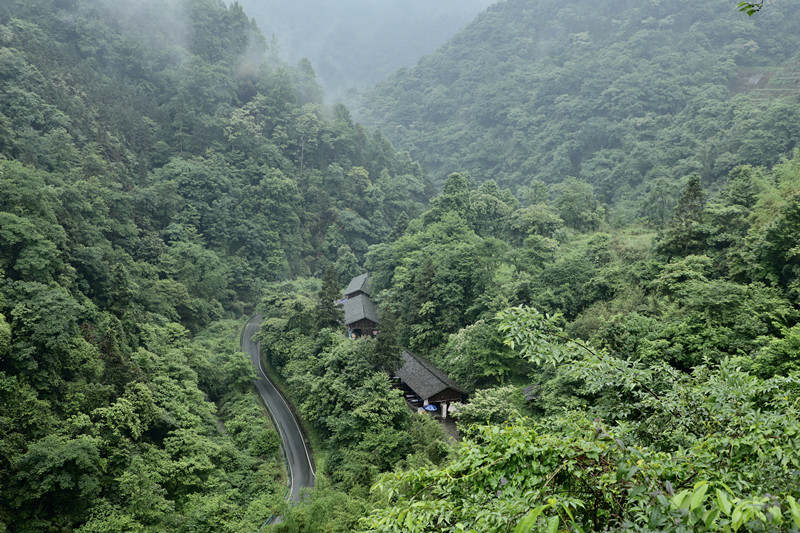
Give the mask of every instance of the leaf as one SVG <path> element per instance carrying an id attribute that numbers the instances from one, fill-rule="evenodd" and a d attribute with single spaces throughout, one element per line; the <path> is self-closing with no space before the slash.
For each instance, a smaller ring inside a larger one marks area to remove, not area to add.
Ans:
<path id="1" fill-rule="evenodd" d="M 514 530 L 514 533 L 529 533 L 532 529 L 538 518 L 544 510 L 546 506 L 538 506 L 530 511 L 526 516 L 521 519 Z"/>
<path id="2" fill-rule="evenodd" d="M 790 494 L 787 498 L 792 518 L 795 525 L 800 530 L 800 504 L 798 504 L 794 497 L 793 498 Z"/>
<path id="3" fill-rule="evenodd" d="M 741 507 L 737 507 L 733 512 L 731 518 L 731 526 L 734 531 L 737 531 L 741 526 L 743 522 L 743 515 Z"/>
<path id="4" fill-rule="evenodd" d="M 783 520 L 782 514 L 780 509 L 777 505 L 769 508 L 768 511 L 770 514 L 771 519 L 774 524 L 781 524 Z"/>
<path id="5" fill-rule="evenodd" d="M 689 508 L 693 510 L 697 509 L 703 502 L 705 498 L 707 491 L 709 487 L 708 483 L 703 481 L 698 483 L 695 487 L 695 490 L 691 497 L 690 502 Z"/>
<path id="6" fill-rule="evenodd" d="M 574 521 L 574 517 L 569 507 L 569 504 L 565 502 L 561 502 L 561 506 L 564 511 L 570 519 L 572 521 Z"/>
<path id="7" fill-rule="evenodd" d="M 727 494 L 720 489 L 716 489 L 718 505 L 723 511 L 726 515 L 730 515 L 732 506 Z"/>
<path id="8" fill-rule="evenodd" d="M 684 490 L 675 494 L 670 500 L 671 504 L 676 508 L 680 509 L 681 508 L 685 508 L 686 499 L 689 494 L 688 490 Z"/>
<path id="9" fill-rule="evenodd" d="M 714 522 L 716 521 L 720 514 L 720 508 L 710 509 L 710 510 L 706 511 L 703 517 L 703 522 L 706 528 L 710 529 Z"/>
<path id="10" fill-rule="evenodd" d="M 558 515 L 554 515 L 548 519 L 547 527 L 546 532 L 549 533 L 556 533 L 559 525 L 560 519 Z"/>

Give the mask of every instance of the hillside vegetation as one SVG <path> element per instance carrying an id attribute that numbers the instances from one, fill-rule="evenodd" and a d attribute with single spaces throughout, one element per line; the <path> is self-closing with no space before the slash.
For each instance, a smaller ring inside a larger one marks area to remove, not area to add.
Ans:
<path id="1" fill-rule="evenodd" d="M 378 339 L 345 344 L 360 355 L 341 358 L 341 341 L 306 317 L 313 304 L 292 304 L 261 331 L 269 354 L 291 385 L 290 392 L 316 426 L 349 452 L 327 467 L 332 487 L 293 510 L 281 531 L 334 529 L 345 516 L 322 513 L 327 501 L 350 502 L 352 523 L 367 532 L 488 531 L 793 531 L 800 528 L 798 426 L 799 385 L 798 212 L 800 189 L 796 94 L 791 84 L 791 9 L 748 20 L 725 3 L 658 2 L 646 4 L 573 4 L 505 2 L 490 9 L 440 52 L 388 80 L 371 95 L 371 116 L 437 174 L 443 188 L 421 215 L 398 226 L 389 239 L 370 247 L 363 266 L 372 274 L 382 322 Z M 374 394 L 341 383 L 358 368 L 382 366 L 382 346 L 406 346 L 431 358 L 472 394 L 457 416 L 462 439 L 445 458 L 409 453 L 413 440 L 387 448 L 403 427 L 393 415 L 394 401 L 380 401 L 389 376 L 369 382 Z M 355 424 L 364 398 L 373 408 L 371 426 Z M 362 453 L 364 444 L 395 460 L 388 464 Z"/>
<path id="2" fill-rule="evenodd" d="M 776 3 L 754 17 L 743 16 L 727 1 L 670 0 L 655 2 L 617 1 L 504 0 L 491 7 L 438 51 L 420 61 L 415 67 L 398 71 L 364 98 L 363 118 L 378 127 L 399 147 L 410 150 L 440 185 L 451 171 L 465 171 L 478 181 L 492 179 L 521 195 L 537 180 L 552 184 L 573 176 L 594 186 L 604 201 L 626 200 L 647 211 L 643 204 L 648 191 L 697 171 L 706 184 L 720 180 L 738 163 L 769 165 L 797 144 L 799 83 L 791 76 L 773 80 L 753 74 L 787 66 L 797 70 L 799 4 L 793 1 Z"/>
<path id="3" fill-rule="evenodd" d="M 388 81 L 371 96 L 372 116 L 434 171 L 438 192 L 411 156 L 355 123 L 345 107 L 321 108 L 321 92 L 308 61 L 293 68 L 282 63 L 239 5 L 215 0 L 12 0 L 0 4 L 0 531 L 41 532 L 239 531 L 377 533 L 799 531 L 800 516 L 800 148 L 792 60 L 797 45 L 795 0 L 775 4 L 749 19 L 727 2 L 506 1 L 493 7 L 438 53 Z M 285 392 L 315 445 L 316 487 L 296 505 L 288 505 L 280 443 L 253 391 L 254 370 L 236 345 L 245 316 L 257 309 L 264 317 L 258 335 L 267 369 Z M 405 347 L 434 361 L 469 394 L 456 416 L 460 442 L 448 436 L 434 418 L 410 410 L 391 379 Z M 381 319 L 377 338 L 347 339 L 337 301 L 348 278 L 368 270 Z"/>
<path id="4" fill-rule="evenodd" d="M 322 113 L 318 86 L 311 71 L 288 68 L 275 58 L 241 8 L 212 0 L 131 2 L 28 0 L 0 4 L 0 472 L 0 530 L 27 531 L 185 531 L 255 530 L 283 499 L 278 441 L 251 392 L 252 369 L 237 348 L 238 325 L 217 322 L 252 309 L 265 282 L 313 272 L 333 262 L 345 273 L 369 245 L 389 233 L 398 216 L 418 213 L 427 187 L 416 163 L 353 123 L 345 107 Z"/>
<path id="5" fill-rule="evenodd" d="M 587 229 L 566 221 L 557 195 L 551 205 L 520 205 L 491 181 L 474 188 L 461 174 L 450 175 L 443 191 L 397 241 L 371 246 L 366 263 L 374 274 L 384 316 L 393 317 L 399 342 L 430 356 L 474 394 L 458 416 L 465 440 L 447 464 L 385 474 L 372 487 L 378 508 L 363 524 L 368 531 L 499 531 L 516 524 L 520 531 L 600 531 L 781 531 L 800 526 L 797 483 L 800 376 L 797 346 L 800 323 L 800 270 L 796 253 L 800 231 L 800 152 L 771 169 L 739 166 L 729 174 L 720 192 L 708 195 L 695 175 L 686 183 L 669 220 L 655 232 L 633 226 L 617 231 L 603 224 Z M 533 396 L 523 403 L 521 386 L 532 386 Z"/>
<path id="6" fill-rule="evenodd" d="M 461 174 L 450 175 L 441 194 L 393 240 L 371 246 L 365 260 L 382 315 L 378 339 L 345 340 L 324 305 L 337 293 L 335 281 L 315 296 L 308 286 L 273 287 L 262 303 L 269 314 L 260 334 L 269 361 L 282 373 L 303 416 L 324 436 L 330 455 L 320 472 L 330 484 L 290 512 L 278 531 L 593 531 L 794 531 L 800 524 L 798 498 L 800 374 L 798 345 L 800 329 L 800 265 L 796 254 L 800 226 L 800 151 L 771 168 L 740 166 L 730 172 L 718 193 L 704 192 L 698 175 L 688 178 L 667 221 L 656 230 L 634 225 L 617 230 L 600 220 L 591 225 L 569 217 L 576 211 L 592 212 L 591 198 L 553 185 L 552 196 L 537 204 L 521 203 L 491 181 L 476 186 Z M 384 370 L 395 366 L 401 345 L 430 357 L 471 394 L 457 416 L 463 442 L 447 449 L 433 428 L 420 427 L 420 416 L 408 414 Z"/>

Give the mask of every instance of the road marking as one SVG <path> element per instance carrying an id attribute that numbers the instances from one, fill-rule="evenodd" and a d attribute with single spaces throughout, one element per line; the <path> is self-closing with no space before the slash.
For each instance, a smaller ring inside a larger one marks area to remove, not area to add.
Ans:
<path id="1" fill-rule="evenodd" d="M 316 477 L 315 470 L 310 458 L 310 454 L 301 429 L 297 420 L 287 402 L 283 396 L 278 390 L 265 373 L 261 364 L 260 344 L 253 342 L 251 333 L 247 338 L 248 343 L 255 345 L 255 353 L 251 353 L 250 356 L 255 356 L 259 372 L 265 381 L 273 388 L 284 404 L 288 412 L 290 417 L 294 422 L 302 443 L 311 475 L 314 480 Z M 292 471 L 292 466 L 285 449 L 284 451 L 287 461 L 287 467 L 290 477 L 290 498 L 293 497 L 294 487 L 296 477 Z M 252 327 L 248 328 L 246 326 L 245 330 L 250 329 L 252 332 Z M 252 325 L 252 323 L 248 323 L 248 327 Z M 282 444 L 285 448 L 285 443 Z"/>
<path id="2" fill-rule="evenodd" d="M 303 447 L 312 476 L 315 478 L 315 471 L 309 455 L 308 448 L 303 437 L 303 434 L 300 428 L 297 420 L 280 391 L 275 387 L 279 397 L 281 398 L 295 424 L 302 441 Z M 264 378 L 274 386 L 266 375 L 261 365 L 260 349 L 260 345 L 257 343 L 257 359 L 259 370 Z"/>

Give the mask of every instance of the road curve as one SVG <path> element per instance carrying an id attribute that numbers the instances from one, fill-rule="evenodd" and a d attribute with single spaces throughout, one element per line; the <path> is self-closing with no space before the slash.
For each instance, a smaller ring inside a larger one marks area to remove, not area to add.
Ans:
<path id="1" fill-rule="evenodd" d="M 256 370 L 257 375 L 255 386 L 268 408 L 282 441 L 282 447 L 286 462 L 290 481 L 289 499 L 296 502 L 300 500 L 302 488 L 314 487 L 315 474 L 311 459 L 311 452 L 304 439 L 298 423 L 287 402 L 263 371 L 260 359 L 260 346 L 252 340 L 253 335 L 258 331 L 262 318 L 260 314 L 251 318 L 246 324 L 241 337 L 241 346 L 243 351 L 249 355 Z"/>

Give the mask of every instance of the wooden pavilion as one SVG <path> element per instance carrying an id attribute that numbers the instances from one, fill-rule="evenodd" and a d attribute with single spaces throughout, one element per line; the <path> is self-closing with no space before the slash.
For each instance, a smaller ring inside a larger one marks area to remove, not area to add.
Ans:
<path id="1" fill-rule="evenodd" d="M 436 406 L 438 413 L 442 418 L 446 418 L 450 404 L 463 401 L 465 392 L 442 371 L 431 362 L 423 357 L 408 350 L 402 352 L 401 366 L 396 373 L 403 388 L 411 391 L 423 401 L 423 408 L 432 405 Z"/>
<path id="2" fill-rule="evenodd" d="M 369 274 L 365 273 L 355 277 L 351 280 L 344 292 L 344 297 L 341 301 L 345 316 L 345 324 L 348 338 L 354 338 L 365 336 L 377 336 L 379 323 L 377 309 L 370 297 L 370 285 Z"/>

